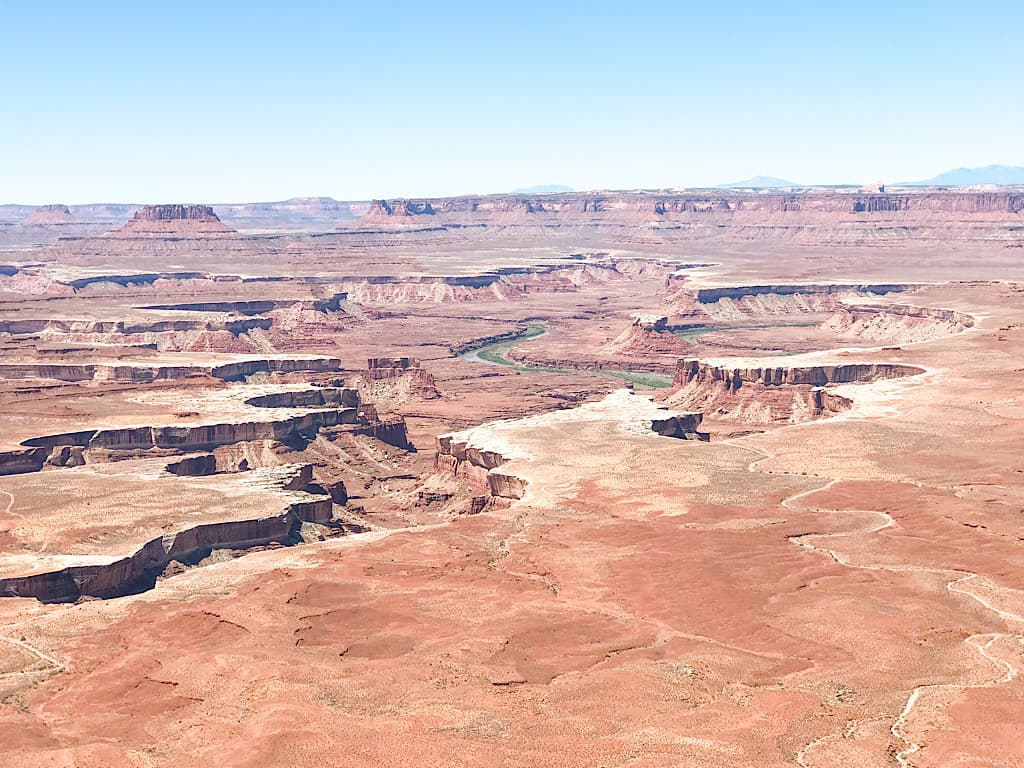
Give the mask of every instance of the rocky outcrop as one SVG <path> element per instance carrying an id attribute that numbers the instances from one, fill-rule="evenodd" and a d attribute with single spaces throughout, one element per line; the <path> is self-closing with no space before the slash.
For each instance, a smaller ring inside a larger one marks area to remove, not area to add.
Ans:
<path id="1" fill-rule="evenodd" d="M 370 219 L 393 217 L 406 217 L 428 215 L 434 215 L 435 211 L 429 201 L 396 200 L 372 200 L 369 209 L 363 217 Z"/>
<path id="2" fill-rule="evenodd" d="M 456 434 L 440 435 L 436 440 L 435 469 L 466 480 L 473 488 L 485 491 L 491 496 L 509 499 L 521 499 L 524 495 L 528 484 L 523 479 L 510 474 L 492 471 L 506 462 L 506 458 L 500 453 L 472 446 L 469 441 Z"/>
<path id="3" fill-rule="evenodd" d="M 367 361 L 367 370 L 359 372 L 354 380 L 364 401 L 371 401 L 388 405 L 396 405 L 413 400 L 428 400 L 440 397 L 434 378 L 421 364 L 418 359 L 405 357 L 372 358 Z"/>
<path id="4" fill-rule="evenodd" d="M 238 234 L 234 230 L 222 223 L 211 207 L 206 205 L 164 204 L 166 205 L 148 205 L 137 211 L 124 226 L 106 236 L 121 239 L 141 238 L 164 239 L 213 238 Z"/>
<path id="5" fill-rule="evenodd" d="M 131 383 L 146 383 L 206 376 L 229 382 L 243 381 L 250 376 L 263 373 L 332 372 L 340 369 L 341 362 L 338 358 L 322 357 L 311 358 L 289 357 L 238 360 L 218 365 L 164 365 L 139 363 L 131 364 L 71 364 L 25 363 L 0 364 L 0 379 L 21 379 L 34 378 L 64 381 L 111 381 Z"/>
<path id="6" fill-rule="evenodd" d="M 692 345 L 667 328 L 668 317 L 650 314 L 641 314 L 636 316 L 629 328 L 605 346 L 609 353 L 616 354 L 650 356 L 678 356 L 693 352 Z"/>
<path id="7" fill-rule="evenodd" d="M 332 521 L 333 503 L 330 495 L 310 493 L 311 465 L 302 465 L 284 479 L 282 488 L 301 498 L 291 502 L 279 513 L 271 516 L 211 523 L 195 526 L 150 540 L 132 555 L 102 564 L 71 566 L 53 571 L 0 579 L 0 597 L 30 597 L 46 603 L 71 602 L 83 597 L 109 598 L 139 592 L 152 587 L 163 570 L 171 563 L 196 564 L 216 549 L 247 549 L 274 543 L 290 545 L 302 542 L 300 526 L 306 522 L 326 524 Z"/>
<path id="8" fill-rule="evenodd" d="M 359 424 L 353 431 L 376 439 L 403 450 L 414 450 L 414 446 L 409 442 L 406 424 L 403 417 L 394 415 L 383 418 L 378 412 L 376 406 L 370 403 L 363 403 L 358 410 Z"/>
<path id="9" fill-rule="evenodd" d="M 674 390 L 665 401 L 675 406 L 700 410 L 716 420 L 754 425 L 802 422 L 836 414 L 848 409 L 854 404 L 851 400 L 828 390 L 829 385 L 847 383 L 868 383 L 880 380 L 922 374 L 924 370 L 914 366 L 885 363 L 861 363 L 783 367 L 777 366 L 734 368 L 689 359 L 680 361 L 673 382 Z"/>
<path id="10" fill-rule="evenodd" d="M 166 468 L 168 472 L 177 476 L 207 476 L 216 474 L 218 470 L 216 455 L 211 454 L 203 454 L 203 455 L 187 457 L 176 462 L 169 463 Z"/>
<path id="11" fill-rule="evenodd" d="M 23 441 L 23 447 L 52 448 L 59 446 L 79 446 L 87 449 L 100 448 L 110 451 L 143 451 L 155 449 L 206 450 L 229 444 L 262 440 L 285 440 L 296 434 L 313 435 L 322 428 L 340 425 L 359 423 L 356 407 L 311 411 L 274 420 L 230 422 L 194 425 L 142 426 L 126 428 L 88 430 L 37 437 Z"/>
<path id="12" fill-rule="evenodd" d="M 32 213 L 23 223 L 27 225 L 51 225 L 70 224 L 77 223 L 79 220 L 66 205 L 60 204 L 51 204 L 38 207 Z"/>
<path id="13" fill-rule="evenodd" d="M 919 307 L 905 304 L 881 304 L 877 305 L 851 305 L 840 310 L 823 323 L 822 328 L 840 337 L 894 344 L 927 341 L 956 334 L 974 326 L 974 318 L 967 314 L 948 309 Z"/>
<path id="14" fill-rule="evenodd" d="M 870 363 L 828 364 L 791 367 L 760 367 L 732 368 L 704 363 L 696 359 L 684 359 L 678 363 L 673 383 L 674 387 L 682 387 L 692 383 L 719 383 L 727 390 L 737 390 L 747 384 L 770 386 L 803 385 L 818 387 L 831 384 L 875 381 L 879 379 L 896 378 L 924 373 L 924 369 L 908 365 L 885 363 Z"/>
<path id="15" fill-rule="evenodd" d="M 196 205 L 166 204 L 164 205 L 147 205 L 135 213 L 130 221 L 177 221 L 181 220 L 209 222 L 220 222 L 219 218 L 215 213 L 212 207 L 205 205 Z"/>

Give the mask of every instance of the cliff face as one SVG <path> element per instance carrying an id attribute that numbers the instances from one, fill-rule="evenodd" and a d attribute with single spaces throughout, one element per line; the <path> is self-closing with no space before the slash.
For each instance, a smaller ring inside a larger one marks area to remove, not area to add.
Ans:
<path id="1" fill-rule="evenodd" d="M 278 419 L 207 424 L 191 426 L 146 426 L 116 429 L 101 429 L 51 435 L 24 440 L 23 446 L 53 448 L 61 446 L 79 446 L 83 448 L 101 448 L 113 451 L 132 451 L 158 449 L 208 450 L 218 446 L 261 440 L 284 440 L 297 433 L 312 434 L 325 427 L 358 423 L 357 408 L 338 408 L 310 412 Z"/>
<path id="2" fill-rule="evenodd" d="M 473 488 L 487 492 L 490 496 L 513 500 L 522 498 L 525 494 L 527 484 L 525 480 L 514 475 L 493 471 L 507 461 L 504 455 L 495 451 L 483 450 L 470 444 L 468 440 L 461 439 L 458 435 L 450 434 L 438 436 L 436 444 L 435 469 L 466 480 Z"/>
<path id="3" fill-rule="evenodd" d="M 214 212 L 212 207 L 204 205 L 191 205 L 172 204 L 168 205 L 149 205 L 145 206 L 134 214 L 131 221 L 136 222 L 151 221 L 149 222 L 184 220 L 210 222 L 220 222 L 219 218 Z"/>
<path id="4" fill-rule="evenodd" d="M 674 231 L 673 238 L 758 240 L 781 239 L 814 242 L 870 243 L 879 240 L 930 239 L 941 238 L 1021 241 L 1024 236 L 1018 228 L 1024 215 L 1024 192 L 1014 189 L 995 192 L 950 191 L 934 189 L 876 192 L 813 189 L 801 192 L 765 192 L 710 190 L 674 193 L 650 192 L 567 193 L 540 196 L 505 195 L 419 200 L 376 201 L 360 224 L 388 228 L 406 228 L 429 221 L 430 226 L 542 226 L 582 224 L 615 226 L 642 225 Z"/>
<path id="5" fill-rule="evenodd" d="M 761 367 L 733 368 L 711 365 L 692 359 L 679 361 L 673 385 L 676 389 L 665 400 L 675 406 L 701 410 L 707 415 L 723 421 L 754 425 L 797 423 L 837 414 L 850 408 L 854 404 L 851 400 L 828 390 L 826 385 L 859 382 L 866 383 L 879 380 L 921 374 L 924 370 L 913 366 L 883 363 L 802 366 L 798 367 Z"/>
<path id="6" fill-rule="evenodd" d="M 418 359 L 403 357 L 397 358 L 370 358 L 366 369 L 354 377 L 362 399 L 392 406 L 414 400 L 425 400 L 438 399 L 440 395 L 432 375 L 422 367 Z"/>
<path id="7" fill-rule="evenodd" d="M 821 327 L 841 337 L 876 341 L 887 343 L 911 343 L 930 340 L 956 334 L 974 326 L 974 317 L 950 309 L 918 307 L 904 304 L 887 304 L 883 305 L 851 305 L 842 309 L 823 323 Z"/>
<path id="8" fill-rule="evenodd" d="M 906 365 L 882 363 L 858 363 L 834 365 L 817 365 L 801 367 L 765 367 L 731 368 L 707 364 L 695 359 L 684 359 L 678 363 L 673 383 L 674 387 L 683 387 L 692 383 L 719 384 L 727 390 L 738 390 L 746 384 L 769 386 L 806 385 L 817 387 L 839 383 L 870 382 L 886 378 L 896 378 L 924 373 L 923 369 Z"/>
<path id="9" fill-rule="evenodd" d="M 201 560 L 215 549 L 246 549 L 273 543 L 289 545 L 301 542 L 301 527 L 304 522 L 331 523 L 334 501 L 325 493 L 311 493 L 312 466 L 298 464 L 292 473 L 283 477 L 282 490 L 289 491 L 293 500 L 285 505 L 280 513 L 266 517 L 210 523 L 191 527 L 150 540 L 133 554 L 104 564 L 71 566 L 54 571 L 0 579 L 0 597 L 31 597 L 46 603 L 74 601 L 84 596 L 107 598 L 130 594 L 151 588 L 162 571 L 173 562 L 192 564 Z M 172 465 L 181 474 L 207 474 L 212 456 L 199 457 Z"/>
<path id="10" fill-rule="evenodd" d="M 22 363 L 0 364 L 0 378 L 15 379 L 35 378 L 68 381 L 83 381 L 90 380 L 138 383 L 180 379 L 199 376 L 208 376 L 230 382 L 241 381 L 250 376 L 261 373 L 322 372 L 332 372 L 340 369 L 341 361 L 337 358 L 322 357 L 318 358 L 269 358 L 245 360 L 210 366 L 196 365 L 98 364 Z"/>

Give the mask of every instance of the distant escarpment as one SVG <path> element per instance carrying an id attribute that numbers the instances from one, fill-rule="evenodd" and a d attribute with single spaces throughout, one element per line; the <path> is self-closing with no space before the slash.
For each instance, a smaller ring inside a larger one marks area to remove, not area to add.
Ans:
<path id="1" fill-rule="evenodd" d="M 137 211 L 124 226 L 108 234 L 108 237 L 128 239 L 133 238 L 176 239 L 222 237 L 236 234 L 235 230 L 222 223 L 211 206 L 203 205 L 191 205 L 172 204 L 168 205 L 148 205 Z"/>
<path id="2" fill-rule="evenodd" d="M 874 244 L 904 240 L 939 239 L 1024 240 L 1020 225 L 1024 212 L 1024 192 L 1013 190 L 982 192 L 927 189 L 884 191 L 810 189 L 803 191 L 756 192 L 748 190 L 717 190 L 567 193 L 546 195 L 501 195 L 412 200 L 377 200 L 356 226 L 407 229 L 428 220 L 432 226 L 542 226 L 583 224 L 612 226 L 639 225 L 682 239 L 792 240 L 810 242 Z"/>
<path id="3" fill-rule="evenodd" d="M 829 390 L 829 384 L 865 383 L 922 374 L 924 369 L 914 366 L 890 363 L 859 363 L 792 366 L 771 366 L 733 367 L 707 363 L 694 359 L 683 359 L 678 364 L 673 383 L 674 390 L 665 401 L 674 406 L 701 410 L 708 416 L 724 421 L 761 425 L 780 423 L 797 423 L 835 414 L 851 408 L 853 401 Z"/>

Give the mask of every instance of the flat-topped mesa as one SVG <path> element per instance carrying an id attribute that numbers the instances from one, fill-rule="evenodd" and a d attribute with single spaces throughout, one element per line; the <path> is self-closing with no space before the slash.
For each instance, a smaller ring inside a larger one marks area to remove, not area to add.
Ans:
<path id="1" fill-rule="evenodd" d="M 133 215 L 132 221 L 164 221 L 185 220 L 211 222 L 219 222 L 220 220 L 211 206 L 202 205 L 162 204 L 160 205 L 146 205 Z"/>
<path id="2" fill-rule="evenodd" d="M 732 368 L 704 363 L 697 359 L 683 359 L 677 365 L 673 386 L 684 387 L 692 383 L 711 383 L 720 384 L 727 390 L 738 390 L 746 384 L 768 386 L 808 385 L 814 387 L 843 383 L 872 382 L 880 379 L 897 378 L 924 373 L 924 369 L 907 365 L 887 363 L 855 363 L 832 365 L 827 364 L 793 367 L 762 367 Z"/>
<path id="3" fill-rule="evenodd" d="M 65 204 L 50 204 L 41 206 L 35 209 L 23 223 L 27 225 L 48 225 L 77 223 L 79 220 Z"/>
<path id="4" fill-rule="evenodd" d="M 311 464 L 293 464 L 258 470 L 270 489 L 281 500 L 278 509 L 268 514 L 247 518 L 209 522 L 173 530 L 148 541 L 128 556 L 109 558 L 108 562 L 68 566 L 55 570 L 0 578 L 0 597 L 30 597 L 45 603 L 72 602 L 82 597 L 109 598 L 138 593 L 153 587 L 165 568 L 174 563 L 193 565 L 201 561 L 216 549 L 246 550 L 275 543 L 287 546 L 303 543 L 302 527 L 305 522 L 332 526 L 334 498 L 313 482 L 313 469 Z M 171 474 L 193 476 L 212 475 L 216 469 L 213 455 L 189 459 L 167 467 Z"/>
<path id="5" fill-rule="evenodd" d="M 164 205 L 147 205 L 137 211 L 125 225 L 106 236 L 117 238 L 155 238 L 180 239 L 218 237 L 236 234 L 236 231 L 221 222 L 211 206 L 205 205 L 162 204 Z"/>

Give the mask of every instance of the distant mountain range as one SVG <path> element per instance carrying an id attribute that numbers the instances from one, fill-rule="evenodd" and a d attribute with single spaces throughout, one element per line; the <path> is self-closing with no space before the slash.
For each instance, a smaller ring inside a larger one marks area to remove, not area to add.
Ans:
<path id="1" fill-rule="evenodd" d="M 526 194 L 530 195 L 539 194 L 550 194 L 571 193 L 576 191 L 573 187 L 562 185 L 551 184 L 547 185 L 539 185 L 530 187 L 514 189 L 512 191 L 513 194 Z"/>
<path id="2" fill-rule="evenodd" d="M 990 165 L 985 167 L 971 168 L 957 168 L 925 180 L 909 182 L 898 182 L 892 186 L 962 186 L 985 185 L 1024 185 L 1024 166 Z"/>
<path id="3" fill-rule="evenodd" d="M 799 187 L 803 185 L 780 178 L 768 176 L 756 176 L 749 179 L 730 183 L 717 185 L 715 188 L 724 189 L 765 188 L 778 188 Z"/>

